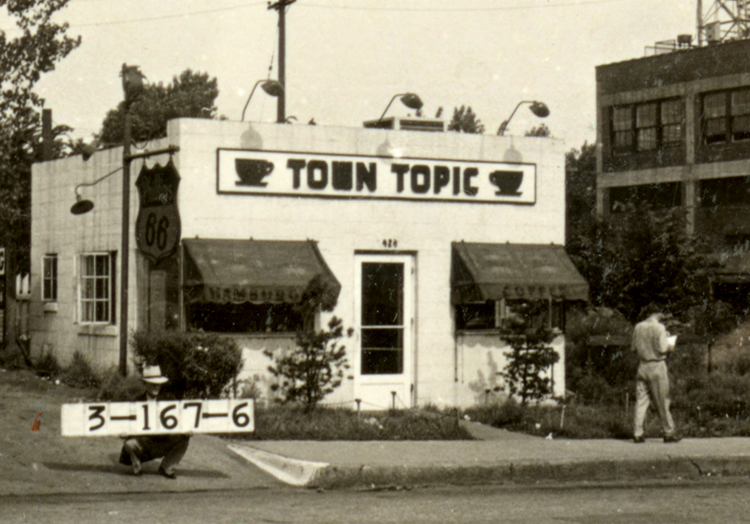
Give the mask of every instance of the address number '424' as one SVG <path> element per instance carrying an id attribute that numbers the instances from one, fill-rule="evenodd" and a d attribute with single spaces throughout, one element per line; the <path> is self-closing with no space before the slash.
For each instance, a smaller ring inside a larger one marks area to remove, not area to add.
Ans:
<path id="1" fill-rule="evenodd" d="M 183 433 L 221 433 L 250 432 L 254 431 L 254 405 L 252 399 L 217 399 L 211 400 L 151 401 L 107 403 L 63 404 L 61 427 L 63 436 L 91 436 L 134 435 Z"/>

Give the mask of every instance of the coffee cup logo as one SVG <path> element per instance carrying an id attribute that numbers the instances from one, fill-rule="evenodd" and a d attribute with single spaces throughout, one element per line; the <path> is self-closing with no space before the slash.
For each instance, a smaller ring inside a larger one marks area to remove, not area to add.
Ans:
<path id="1" fill-rule="evenodd" d="M 262 180 L 274 170 L 274 163 L 265 160 L 247 159 L 237 158 L 235 161 L 235 167 L 239 180 L 234 183 L 239 186 L 245 186 L 264 187 L 268 184 Z"/>
<path id="2" fill-rule="evenodd" d="M 496 195 L 511 196 L 519 196 L 522 194 L 518 190 L 520 187 L 523 180 L 523 171 L 506 171 L 499 170 L 492 172 L 489 176 L 490 182 L 499 189 L 495 193 Z"/>

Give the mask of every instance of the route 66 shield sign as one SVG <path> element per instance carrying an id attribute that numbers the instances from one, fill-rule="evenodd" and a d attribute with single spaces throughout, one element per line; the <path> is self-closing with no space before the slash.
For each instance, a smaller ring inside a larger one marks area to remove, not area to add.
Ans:
<path id="1" fill-rule="evenodd" d="M 166 166 L 157 165 L 152 168 L 148 168 L 144 165 L 138 177 L 136 184 L 140 199 L 140 205 L 136 222 L 136 239 L 139 250 L 155 263 L 172 254 L 179 244 L 181 229 L 180 217 L 177 207 L 177 193 L 180 177 L 171 159 Z"/>

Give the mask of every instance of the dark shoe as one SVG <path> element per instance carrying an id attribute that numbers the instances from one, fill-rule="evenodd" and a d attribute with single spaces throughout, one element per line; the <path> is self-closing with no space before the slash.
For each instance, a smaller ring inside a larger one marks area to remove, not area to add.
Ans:
<path id="1" fill-rule="evenodd" d="M 676 443 L 680 441 L 681 439 L 682 438 L 676 435 L 668 435 L 670 436 L 665 436 L 663 440 L 664 443 Z"/>
<path id="2" fill-rule="evenodd" d="M 142 473 L 142 465 L 140 461 L 136 456 L 132 455 L 131 458 L 131 462 L 133 470 L 133 474 L 136 476 L 140 476 Z"/>
<path id="3" fill-rule="evenodd" d="M 637 444 L 645 443 L 645 439 L 643 436 L 633 437 L 633 442 Z"/>
<path id="4" fill-rule="evenodd" d="M 159 474 L 167 478 L 171 479 L 175 479 L 177 478 L 175 473 L 169 473 L 160 467 L 158 471 Z"/>

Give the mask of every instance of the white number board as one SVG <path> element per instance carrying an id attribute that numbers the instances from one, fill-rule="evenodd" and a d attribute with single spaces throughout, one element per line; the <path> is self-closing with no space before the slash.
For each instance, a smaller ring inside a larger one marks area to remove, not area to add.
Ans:
<path id="1" fill-rule="evenodd" d="M 252 399 L 231 399 L 199 400 L 194 400 L 84 403 L 62 405 L 61 420 L 62 436 L 102 436 L 175 434 L 184 433 L 221 433 L 250 432 L 254 431 L 254 404 Z"/>

